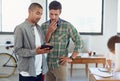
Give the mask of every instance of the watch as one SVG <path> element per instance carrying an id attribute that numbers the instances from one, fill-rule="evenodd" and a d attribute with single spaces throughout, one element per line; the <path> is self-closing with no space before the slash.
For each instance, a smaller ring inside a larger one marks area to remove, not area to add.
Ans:
<path id="1" fill-rule="evenodd" d="M 71 55 L 69 58 L 73 60 L 74 60 L 74 59 Z"/>

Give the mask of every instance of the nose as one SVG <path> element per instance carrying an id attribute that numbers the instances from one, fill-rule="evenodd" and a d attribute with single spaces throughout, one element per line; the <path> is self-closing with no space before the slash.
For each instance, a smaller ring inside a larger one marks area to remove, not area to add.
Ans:
<path id="1" fill-rule="evenodd" d="M 51 19 L 52 17 L 52 19 L 56 19 L 55 15 L 52 15 Z"/>

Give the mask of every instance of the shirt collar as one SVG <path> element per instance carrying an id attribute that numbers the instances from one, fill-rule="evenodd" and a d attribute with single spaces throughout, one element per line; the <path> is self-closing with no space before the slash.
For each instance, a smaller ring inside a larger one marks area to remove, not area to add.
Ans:
<path id="1" fill-rule="evenodd" d="M 31 27 L 33 27 L 37 26 L 37 24 L 35 25 L 31 24 L 26 18 L 25 22 Z"/>

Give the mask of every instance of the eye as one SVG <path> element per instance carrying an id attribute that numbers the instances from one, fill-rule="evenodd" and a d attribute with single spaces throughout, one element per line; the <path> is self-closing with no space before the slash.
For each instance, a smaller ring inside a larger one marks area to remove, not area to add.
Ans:
<path id="1" fill-rule="evenodd" d="M 42 13 L 38 12 L 36 12 L 36 15 L 42 15 Z"/>

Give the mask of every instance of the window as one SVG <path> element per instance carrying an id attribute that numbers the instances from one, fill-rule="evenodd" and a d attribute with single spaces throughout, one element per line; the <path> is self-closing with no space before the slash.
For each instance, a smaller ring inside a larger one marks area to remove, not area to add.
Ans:
<path id="1" fill-rule="evenodd" d="M 16 25 L 20 24 L 21 21 L 24 21 L 28 14 L 27 11 L 28 13 L 28 8 L 31 3 L 31 0 L 1 0 L 0 4 L 3 6 L 0 6 L 0 26 L 1 24 L 0 28 L 0 32 L 2 33 L 9 32 L 13 32 Z"/>
<path id="2" fill-rule="evenodd" d="M 62 6 L 62 12 L 60 16 L 60 18 L 64 19 L 72 23 L 81 34 L 88 34 L 86 35 L 90 34 L 94 35 L 99 34 L 101 35 L 103 32 L 103 27 L 102 29 L 103 25 L 103 0 L 59 0 L 57 1 L 61 2 Z M 49 4 L 52 0 L 47 0 L 47 9 L 49 5 Z M 49 13 L 47 13 L 47 19 L 48 21 L 49 17 Z M 46 11 L 48 12 L 50 10 Z"/>
<path id="3" fill-rule="evenodd" d="M 120 20 L 120 1 L 118 0 L 118 20 L 117 24 L 118 22 L 117 27 L 117 33 L 120 34 L 120 22 L 119 24 Z"/>

